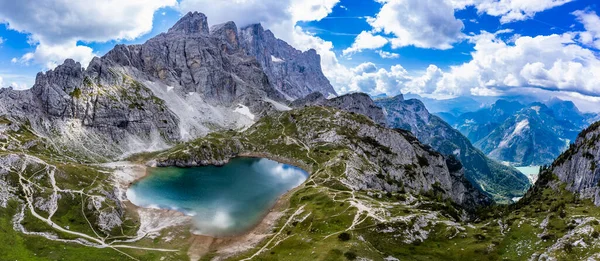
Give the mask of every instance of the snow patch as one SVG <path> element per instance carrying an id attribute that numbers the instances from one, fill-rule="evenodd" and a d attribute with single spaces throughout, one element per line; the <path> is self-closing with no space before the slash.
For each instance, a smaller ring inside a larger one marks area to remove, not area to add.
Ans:
<path id="1" fill-rule="evenodd" d="M 276 110 L 281 111 L 288 111 L 292 110 L 289 106 L 285 105 L 273 100 L 268 98 L 264 98 L 264 101 L 271 103 L 275 108 Z"/>
<path id="2" fill-rule="evenodd" d="M 452 154 L 458 156 L 460 156 L 461 150 L 459 149 L 455 149 L 457 150 L 454 150 Z"/>
<path id="3" fill-rule="evenodd" d="M 276 57 L 272 55 L 271 54 L 271 58 L 272 62 L 279 63 L 284 62 L 284 60 L 280 58 Z"/>
<path id="4" fill-rule="evenodd" d="M 517 135 L 521 134 L 523 130 L 529 126 L 529 121 L 526 119 L 517 124 L 513 132 L 513 135 Z"/>
<path id="5" fill-rule="evenodd" d="M 233 111 L 239 113 L 253 120 L 255 119 L 255 115 L 251 113 L 250 109 L 246 106 L 242 104 L 238 104 L 237 108 Z"/>
<path id="6" fill-rule="evenodd" d="M 537 114 L 539 114 L 541 107 L 539 106 L 533 106 L 530 108 L 534 110 L 535 111 L 536 111 Z"/>
<path id="7" fill-rule="evenodd" d="M 237 112 L 234 112 L 231 107 L 215 106 L 207 103 L 198 93 L 181 91 L 182 87 L 178 86 L 167 86 L 159 82 L 144 81 L 144 84 L 159 98 L 163 100 L 171 112 L 173 112 L 179 119 L 179 127 L 180 134 L 183 140 L 189 140 L 204 136 L 210 132 L 210 126 L 219 126 L 225 129 L 240 129 L 248 127 L 254 124 L 254 120 L 244 116 Z M 169 91 L 170 87 L 174 88 Z"/>
<path id="8" fill-rule="evenodd" d="M 507 147 L 510 141 L 514 138 L 522 134 L 524 130 L 528 129 L 529 127 L 529 121 L 526 119 L 517 123 L 512 133 L 503 138 L 504 139 L 500 142 L 499 147 L 503 148 Z"/>

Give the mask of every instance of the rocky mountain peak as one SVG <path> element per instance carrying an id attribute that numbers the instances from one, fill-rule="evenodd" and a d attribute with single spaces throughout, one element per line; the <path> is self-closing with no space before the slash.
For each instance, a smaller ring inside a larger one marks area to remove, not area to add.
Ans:
<path id="1" fill-rule="evenodd" d="M 571 109 L 576 111 L 579 112 L 579 110 L 575 104 L 571 101 L 559 99 L 559 98 L 554 97 L 547 102 L 546 101 L 546 105 L 551 108 L 557 107 L 558 108 L 562 108 Z"/>
<path id="2" fill-rule="evenodd" d="M 321 92 L 325 97 L 338 96 L 328 80 L 321 71 L 321 59 L 315 50 L 299 51 L 284 41 L 275 37 L 272 32 L 263 28 L 261 24 L 254 24 L 242 28 L 239 33 L 240 41 L 242 49 L 249 55 L 255 57 L 269 78 L 270 84 L 285 96 L 289 100 L 293 100 L 301 98 L 314 92 Z"/>
<path id="3" fill-rule="evenodd" d="M 254 43 L 258 41 L 262 41 L 267 39 L 263 39 L 265 38 L 272 38 L 267 40 L 275 40 L 276 39 L 272 33 L 270 31 L 266 32 L 264 28 L 261 23 L 255 23 L 257 24 L 253 24 L 245 26 L 241 28 L 240 29 L 240 33 L 244 34 L 243 38 L 247 40 L 247 42 Z"/>
<path id="4" fill-rule="evenodd" d="M 569 120 L 573 120 L 584 121 L 582 112 L 578 108 L 572 101 L 564 101 L 558 98 L 554 98 L 549 101 L 545 104 L 554 112 L 554 114 L 558 117 Z"/>
<path id="5" fill-rule="evenodd" d="M 367 94 L 363 93 L 352 93 L 333 98 L 328 101 L 328 106 L 336 108 L 341 108 L 348 111 L 357 113 L 362 114 L 370 118 L 375 122 L 382 126 L 387 126 L 386 118 L 381 107 L 377 106 L 371 98 Z"/>
<path id="6" fill-rule="evenodd" d="M 397 95 L 391 98 L 392 101 L 400 102 L 405 101 L 403 94 L 398 94 L 400 95 Z"/>
<path id="7" fill-rule="evenodd" d="M 62 115 L 66 103 L 65 99 L 62 98 L 73 92 L 76 89 L 80 87 L 84 76 L 84 72 L 80 63 L 76 62 L 72 59 L 67 59 L 63 64 L 56 67 L 56 68 L 45 73 L 38 73 L 36 77 L 35 83 L 31 90 L 35 97 L 41 101 L 41 104 L 35 104 L 41 106 L 45 112 L 51 115 L 56 116 Z"/>
<path id="8" fill-rule="evenodd" d="M 215 25 L 210 28 L 210 36 L 223 40 L 226 44 L 222 46 L 228 53 L 239 49 L 239 42 L 238 31 L 237 27 L 235 23 L 231 21 L 221 24 Z"/>
<path id="9" fill-rule="evenodd" d="M 524 106 L 520 103 L 515 101 L 510 101 L 502 99 L 500 99 L 490 106 L 493 111 L 505 111 L 507 110 L 512 111 L 516 111 L 522 108 Z"/>
<path id="10" fill-rule="evenodd" d="M 200 33 L 201 34 L 209 34 L 209 30 L 207 18 L 204 14 L 197 12 L 189 12 L 183 17 L 171 28 L 168 31 L 169 34 L 175 33 L 194 34 Z"/>
<path id="11" fill-rule="evenodd" d="M 546 117 L 546 116 L 550 117 L 554 115 L 553 111 L 544 104 L 540 102 L 535 102 L 530 104 L 526 107 L 517 113 L 519 113 L 524 115 L 528 115 L 532 117 Z"/>

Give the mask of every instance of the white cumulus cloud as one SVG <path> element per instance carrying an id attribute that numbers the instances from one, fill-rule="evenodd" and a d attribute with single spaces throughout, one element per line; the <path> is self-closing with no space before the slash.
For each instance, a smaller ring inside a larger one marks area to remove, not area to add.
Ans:
<path id="1" fill-rule="evenodd" d="M 25 83 L 11 82 L 10 87 L 12 87 L 17 90 L 24 90 L 29 88 L 30 86 Z M 0 82 L 0 86 L 2 86 L 1 84 Z"/>
<path id="2" fill-rule="evenodd" d="M 388 70 L 383 68 L 379 68 L 374 64 L 370 62 L 367 62 L 350 69 L 338 70 L 336 76 L 338 76 L 337 82 L 341 93 L 356 92 L 363 92 L 375 95 L 382 94 L 398 94 L 400 91 L 411 78 L 407 71 L 400 65 L 394 65 Z"/>
<path id="3" fill-rule="evenodd" d="M 451 49 L 453 44 L 459 41 L 463 38 L 462 30 L 464 26 L 463 22 L 455 17 L 454 13 L 454 9 L 447 1 L 433 0 L 380 0 L 383 4 L 381 10 L 375 17 L 367 19 L 374 31 L 393 35 L 395 37 L 391 41 L 393 47 L 398 48 L 406 46 L 414 46 L 422 48 L 447 49 Z"/>
<path id="4" fill-rule="evenodd" d="M 575 0 L 448 0 L 453 7 L 457 9 L 463 9 L 469 6 L 474 6 L 479 13 L 484 13 L 493 16 L 500 17 L 500 22 L 505 23 L 526 20 L 534 17 L 536 13 L 538 13 L 573 1 Z"/>
<path id="5" fill-rule="evenodd" d="M 161 7 L 172 6 L 176 4 L 176 0 L 135 0 L 123 1 L 119 0 L 85 1 L 49 0 L 47 1 L 22 0 L 18 1 L 0 1 L 0 22 L 7 24 L 10 29 L 29 34 L 31 43 L 36 45 L 36 50 L 22 57 L 21 61 L 43 64 L 50 69 L 67 58 L 74 58 L 86 65 L 94 55 L 93 50 L 85 45 L 78 44 L 78 42 L 104 42 L 112 40 L 129 39 L 134 39 L 152 30 L 152 21 L 155 11 Z"/>
<path id="6" fill-rule="evenodd" d="M 427 94 L 435 92 L 438 88 L 438 85 L 443 76 L 443 73 L 441 69 L 434 65 L 429 65 L 424 74 L 420 76 L 412 78 L 410 82 L 408 82 L 402 92 L 423 93 Z"/>
<path id="7" fill-rule="evenodd" d="M 498 38 L 496 34 L 484 32 L 470 40 L 475 43 L 475 50 L 472 54 L 473 58 L 470 62 L 451 68 L 438 83 L 439 87 L 436 92 L 458 95 L 468 94 L 472 90 L 480 92 L 482 88 L 506 89 L 513 87 L 533 87 L 548 90 L 577 92 L 589 95 L 600 95 L 600 79 L 596 76 L 600 74 L 600 62 L 593 51 L 576 44 L 574 38 L 576 34 L 570 33 L 531 37 L 527 36 L 518 38 L 512 43 L 505 42 Z"/>
<path id="8" fill-rule="evenodd" d="M 388 41 L 386 38 L 379 35 L 374 35 L 370 32 L 362 31 L 356 38 L 352 46 L 342 51 L 344 55 L 352 54 L 367 49 L 378 49 L 382 47 L 388 43 Z"/>
<path id="9" fill-rule="evenodd" d="M 579 37 L 579 41 L 586 45 L 593 47 L 600 50 L 600 18 L 595 11 L 589 10 L 579 10 L 571 13 L 576 16 L 577 20 L 583 24 L 586 31 L 580 33 Z"/>
<path id="10" fill-rule="evenodd" d="M 378 50 L 377 52 L 380 56 L 381 58 L 388 59 L 393 59 L 398 58 L 401 56 L 397 53 L 394 53 L 381 50 Z"/>

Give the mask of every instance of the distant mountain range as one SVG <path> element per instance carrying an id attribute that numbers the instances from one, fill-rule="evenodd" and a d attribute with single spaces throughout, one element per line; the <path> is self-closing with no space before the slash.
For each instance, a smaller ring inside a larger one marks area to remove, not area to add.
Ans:
<path id="1" fill-rule="evenodd" d="M 472 96 L 464 96 L 448 99 L 436 99 L 424 97 L 414 94 L 405 94 L 404 98 L 408 100 L 411 99 L 417 99 L 421 101 L 427 107 L 429 112 L 435 114 L 440 113 L 444 113 L 449 115 L 456 116 L 460 115 L 464 113 L 475 111 L 493 103 L 498 98 L 494 97 Z"/>
<path id="2" fill-rule="evenodd" d="M 536 102 L 525 105 L 515 101 L 499 100 L 490 106 L 474 112 L 465 113 L 457 117 L 452 124 L 471 140 L 474 144 L 491 158 L 518 166 L 525 166 L 549 164 L 573 142 L 578 132 L 590 124 L 597 115 L 589 113 L 581 113 L 573 102 L 560 100 L 555 98 L 544 103 Z"/>
<path id="3" fill-rule="evenodd" d="M 467 138 L 439 117 L 430 113 L 422 101 L 415 99 L 405 100 L 402 95 L 391 98 L 376 100 L 376 104 L 384 109 L 390 127 L 411 131 L 420 141 L 431 146 L 436 150 L 446 155 L 453 155 L 461 161 L 465 168 L 465 176 L 475 184 L 479 185 L 481 189 L 489 194 L 498 201 L 508 202 L 514 197 L 520 197 L 529 187 L 529 181 L 523 174 L 512 168 L 503 165 L 489 158 L 472 144 Z"/>

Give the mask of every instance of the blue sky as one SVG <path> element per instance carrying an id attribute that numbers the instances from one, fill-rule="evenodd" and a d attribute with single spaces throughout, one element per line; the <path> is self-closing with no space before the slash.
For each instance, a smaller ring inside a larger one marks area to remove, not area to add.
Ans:
<path id="1" fill-rule="evenodd" d="M 475 95 L 480 96 L 524 95 L 553 96 L 574 101 L 586 110 L 593 110 L 600 101 L 600 62 L 598 53 L 600 46 L 600 23 L 598 5 L 594 0 L 295 0 L 225 0 L 218 1 L 198 0 L 112 0 L 83 4 L 78 1 L 49 0 L 45 5 L 33 0 L 16 1 L 0 0 L 0 87 L 13 86 L 20 89 L 32 87 L 37 72 L 51 69 L 69 57 L 86 64 L 94 55 L 103 55 L 116 44 L 132 44 L 141 43 L 166 30 L 188 11 L 206 12 L 211 24 L 232 20 L 240 26 L 260 22 L 279 37 L 301 50 L 316 49 L 322 57 L 322 66 L 325 74 L 339 93 L 360 91 L 375 95 L 384 93 L 390 95 L 409 92 L 429 97 L 440 98 Z"/>

